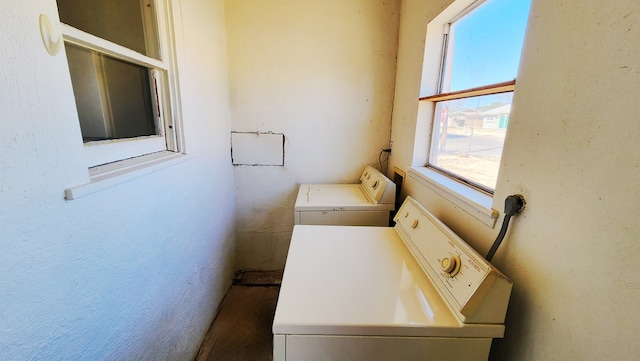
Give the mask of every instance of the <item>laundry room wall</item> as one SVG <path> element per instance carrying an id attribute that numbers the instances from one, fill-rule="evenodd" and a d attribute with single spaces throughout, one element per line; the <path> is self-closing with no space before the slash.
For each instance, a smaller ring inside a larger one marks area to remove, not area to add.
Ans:
<path id="1" fill-rule="evenodd" d="M 515 282 L 507 318 L 505 339 L 494 341 L 491 360 L 635 360 L 640 350 L 636 335 L 640 332 L 637 302 L 640 297 L 640 226 L 636 219 L 640 209 L 637 195 L 640 176 L 640 129 L 638 125 L 640 80 L 640 3 L 633 1 L 604 2 L 593 0 L 567 1 L 533 0 L 517 82 L 510 122 L 493 207 L 503 212 L 505 196 L 516 193 L 524 194 L 527 202 L 525 210 L 512 220 L 510 230 L 492 262 Z M 414 153 L 417 108 L 426 24 L 451 1 L 403 0 L 402 5 L 396 89 L 392 131 L 393 149 L 391 165 L 406 169 L 419 154 Z M 404 191 L 416 198 L 484 255 L 499 231 L 486 226 L 436 193 L 409 178 Z"/>
<path id="2" fill-rule="evenodd" d="M 230 121 L 223 0 L 174 1 L 185 141 L 189 155 L 180 163 L 71 201 L 64 200 L 64 189 L 89 182 L 82 141 L 65 54 L 49 55 L 43 46 L 38 25 L 39 14 L 46 14 L 58 26 L 55 0 L 5 1 L 0 9 L 0 112 L 3 118 L 0 124 L 0 334 L 0 360 L 192 360 L 232 279 L 234 254 L 234 191 L 228 144 Z"/>
<path id="3" fill-rule="evenodd" d="M 271 132 L 284 134 L 284 166 L 252 166 L 240 165 L 235 167 L 237 216 L 237 265 L 239 269 L 270 270 L 283 268 L 293 225 L 294 202 L 299 183 L 356 182 L 367 164 L 377 164 L 379 152 L 388 146 L 393 95 L 400 1 L 340 0 L 315 1 L 275 0 L 237 0 L 226 3 L 228 31 L 232 123 L 232 130 L 239 132 Z"/>

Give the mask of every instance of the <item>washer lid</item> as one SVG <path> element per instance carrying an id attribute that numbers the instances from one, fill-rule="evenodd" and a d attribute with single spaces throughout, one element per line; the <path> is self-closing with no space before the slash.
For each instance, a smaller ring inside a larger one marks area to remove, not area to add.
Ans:
<path id="1" fill-rule="evenodd" d="M 347 211 L 366 210 L 370 211 L 387 210 L 394 210 L 394 204 L 376 204 L 368 200 L 361 188 L 359 184 L 301 184 L 295 204 L 295 211 Z"/>
<path id="2" fill-rule="evenodd" d="M 273 334 L 353 335 L 459 337 L 503 337 L 504 325 L 464 324 L 457 318 L 417 264 L 393 228 L 295 225 L 273 325 Z"/>

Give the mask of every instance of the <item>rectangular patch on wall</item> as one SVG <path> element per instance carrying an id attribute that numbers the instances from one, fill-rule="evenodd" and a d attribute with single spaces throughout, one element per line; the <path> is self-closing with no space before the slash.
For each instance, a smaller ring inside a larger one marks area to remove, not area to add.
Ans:
<path id="1" fill-rule="evenodd" d="M 268 132 L 267 133 L 259 132 L 231 132 L 231 142 L 232 164 L 235 165 L 258 166 L 284 166 L 284 134 Z"/>

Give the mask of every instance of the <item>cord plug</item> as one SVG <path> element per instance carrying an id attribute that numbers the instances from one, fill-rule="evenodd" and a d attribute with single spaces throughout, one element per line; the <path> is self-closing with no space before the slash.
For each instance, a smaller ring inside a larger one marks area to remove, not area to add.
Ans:
<path id="1" fill-rule="evenodd" d="M 505 200 L 505 215 L 502 226 L 498 235 L 486 257 L 487 261 L 491 261 L 506 234 L 509 222 L 512 216 L 513 216 L 523 209 L 525 205 L 525 198 L 521 195 L 517 194 L 515 195 L 509 195 Z"/>
<path id="2" fill-rule="evenodd" d="M 505 215 L 510 216 L 514 215 L 523 209 L 526 203 L 524 197 L 519 194 L 514 195 L 509 195 L 505 200 Z"/>

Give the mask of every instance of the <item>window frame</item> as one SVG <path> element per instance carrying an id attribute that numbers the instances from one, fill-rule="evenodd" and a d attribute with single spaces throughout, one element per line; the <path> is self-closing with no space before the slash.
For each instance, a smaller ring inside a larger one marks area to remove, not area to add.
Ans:
<path id="1" fill-rule="evenodd" d="M 431 145 L 434 141 L 435 123 L 435 112 L 438 102 L 491 95 L 510 92 L 514 93 L 516 81 L 515 79 L 509 81 L 498 83 L 467 89 L 446 93 L 441 93 L 419 98 L 419 101 L 428 101 L 432 102 L 434 113 L 431 123 L 431 131 L 429 136 Z M 438 166 L 431 163 L 429 159 L 433 148 L 429 146 L 429 155 L 427 159 L 426 167 L 473 188 L 492 196 L 495 190 L 483 184 L 476 182 L 461 175 Z"/>
<path id="2" fill-rule="evenodd" d="M 426 151 L 425 158 L 414 157 L 414 164 L 421 164 L 428 169 L 491 197 L 496 190 L 469 179 L 463 175 L 455 173 L 431 163 L 434 139 L 436 119 L 435 111 L 439 102 L 484 96 L 510 92 L 514 94 L 516 79 L 464 89 L 447 92 L 443 91 L 445 80 L 450 74 L 451 70 L 447 68 L 451 50 L 451 28 L 454 23 L 484 4 L 487 0 L 458 0 L 430 22 L 427 28 L 427 37 L 425 43 L 425 54 L 419 101 L 419 113 L 425 113 L 424 104 L 429 108 L 429 115 L 419 114 L 418 118 L 428 117 L 428 126 L 426 144 L 415 139 L 417 144 L 423 144 Z M 437 48 L 437 56 L 433 54 Z M 423 160 L 416 163 L 417 159 Z M 415 138 L 419 137 L 417 132 Z"/>
<path id="3" fill-rule="evenodd" d="M 429 190 L 454 206 L 464 211 L 489 228 L 494 228 L 501 212 L 496 209 L 502 207 L 497 201 L 494 196 L 426 166 L 429 158 L 432 142 L 433 123 L 436 107 L 435 102 L 429 98 L 443 92 L 439 90 L 441 74 L 440 75 L 443 48 L 443 39 L 448 24 L 466 11 L 470 11 L 478 0 L 455 0 L 447 7 L 427 22 L 423 40 L 424 49 L 418 61 L 421 65 L 421 71 L 418 83 L 419 92 L 417 105 L 411 163 L 407 172 L 408 180 L 407 187 L 418 187 L 413 191 L 418 191 L 422 189 Z M 499 192 L 499 183 L 494 192 Z"/>
<path id="4" fill-rule="evenodd" d="M 61 31 L 64 42 L 70 44 L 136 65 L 142 66 L 149 69 L 151 82 L 150 86 L 152 103 L 156 119 L 156 127 L 159 134 L 155 135 L 109 140 L 83 142 L 87 168 L 91 169 L 106 164 L 160 152 L 168 152 L 180 153 L 183 148 L 183 142 L 181 136 L 181 124 L 177 66 L 175 45 L 173 36 L 174 32 L 170 1 L 162 0 L 148 0 L 152 5 L 148 11 L 143 11 L 144 22 L 153 21 L 150 17 L 155 16 L 155 25 L 157 29 L 158 47 L 157 58 L 145 55 L 121 45 L 91 34 L 64 23 L 60 23 Z"/>

